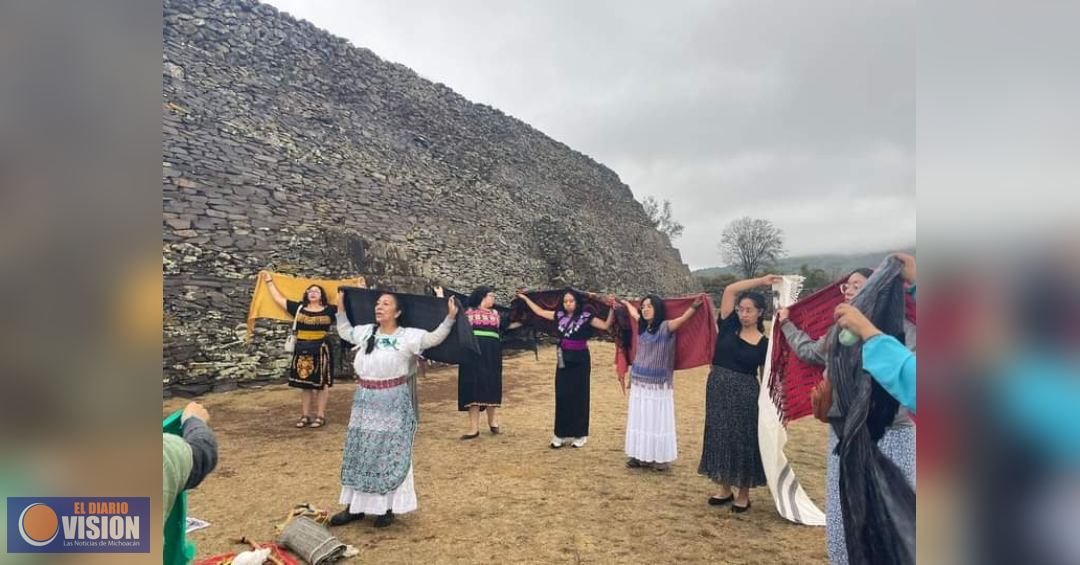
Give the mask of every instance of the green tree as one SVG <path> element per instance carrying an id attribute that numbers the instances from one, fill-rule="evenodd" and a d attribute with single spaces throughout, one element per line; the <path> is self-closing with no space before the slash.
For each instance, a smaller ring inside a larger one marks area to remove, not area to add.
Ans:
<path id="1" fill-rule="evenodd" d="M 827 272 L 819 268 L 811 268 L 806 264 L 802 264 L 800 268 L 799 274 L 804 277 L 802 290 L 800 294 L 800 298 L 807 296 L 832 282 L 834 278 L 829 276 Z"/>
<path id="2" fill-rule="evenodd" d="M 714 305 L 718 306 L 725 287 L 733 282 L 737 280 L 736 276 L 729 274 L 722 274 L 713 276 L 703 277 L 700 280 L 703 290 L 711 296 Z"/>
<path id="3" fill-rule="evenodd" d="M 650 222 L 657 230 L 668 235 L 669 239 L 673 240 L 681 235 L 684 229 L 683 225 L 672 218 L 672 214 L 670 201 L 666 199 L 661 202 L 650 196 L 646 196 L 642 203 L 645 212 Z"/>

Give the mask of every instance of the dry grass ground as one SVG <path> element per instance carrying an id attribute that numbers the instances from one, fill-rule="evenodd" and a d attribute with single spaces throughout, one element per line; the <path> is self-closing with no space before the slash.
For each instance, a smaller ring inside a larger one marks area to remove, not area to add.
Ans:
<path id="1" fill-rule="evenodd" d="M 827 562 L 823 529 L 790 524 L 774 511 L 767 487 L 752 491 L 753 509 L 740 516 L 705 504 L 714 486 L 696 473 L 701 447 L 707 367 L 676 373 L 679 458 L 668 472 L 626 469 L 622 449 L 627 407 L 611 368 L 613 345 L 593 342 L 591 436 L 585 449 L 549 449 L 553 414 L 554 349 L 541 349 L 539 362 L 530 353 L 505 360 L 503 433 L 465 442 L 457 438 L 466 431 L 467 416 L 456 411 L 456 368 L 432 369 L 419 385 L 420 423 L 414 450 L 415 483 L 419 500 L 419 510 L 401 517 L 387 529 L 373 529 L 370 519 L 334 530 L 338 538 L 361 549 L 360 561 L 370 563 L 794 563 Z M 304 502 L 336 511 L 341 453 L 354 385 L 342 383 L 331 390 L 327 427 L 316 430 L 292 428 L 299 411 L 298 392 L 283 386 L 205 396 L 199 400 L 209 409 L 221 448 L 218 469 L 189 498 L 190 515 L 210 521 L 213 527 L 192 534 L 201 557 L 241 549 L 233 540 L 242 536 L 269 541 L 292 505 Z M 809 417 L 790 425 L 787 453 L 810 497 L 823 506 L 826 428 Z M 184 399 L 164 401 L 163 414 L 184 406 Z"/>

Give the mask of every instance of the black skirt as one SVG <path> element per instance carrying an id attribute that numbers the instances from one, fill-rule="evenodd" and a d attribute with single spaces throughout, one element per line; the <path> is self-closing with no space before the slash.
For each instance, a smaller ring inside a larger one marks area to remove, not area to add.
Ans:
<path id="1" fill-rule="evenodd" d="M 329 339 L 321 340 L 297 340 L 289 370 L 288 385 L 296 388 L 320 390 L 324 388 L 333 386 L 334 375 L 334 357 Z"/>
<path id="2" fill-rule="evenodd" d="M 458 411 L 466 411 L 472 406 L 486 407 L 491 406 L 496 407 L 501 406 L 502 390 L 502 360 L 501 343 L 499 339 L 483 336 L 476 336 L 481 354 L 473 360 L 459 364 L 458 379 Z"/>
<path id="3" fill-rule="evenodd" d="M 758 439 L 758 403 L 759 385 L 756 375 L 740 373 L 720 366 L 713 365 L 708 376 L 706 395 L 706 408 L 703 450 L 698 472 L 717 482 L 734 487 L 745 488 L 766 485 L 766 479 L 760 454 Z"/>
<path id="4" fill-rule="evenodd" d="M 584 437 L 589 435 L 590 386 L 591 360 L 588 350 L 561 350 L 564 367 L 556 369 L 555 384 L 555 414 L 554 435 L 561 438 Z"/>

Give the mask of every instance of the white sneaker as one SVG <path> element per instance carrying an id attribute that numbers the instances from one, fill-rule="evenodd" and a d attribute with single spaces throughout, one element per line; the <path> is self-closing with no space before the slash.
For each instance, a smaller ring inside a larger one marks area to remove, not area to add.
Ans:
<path id="1" fill-rule="evenodd" d="M 578 448 L 582 447 L 586 444 L 587 440 L 587 436 L 582 437 L 578 438 L 571 444 L 572 446 L 573 447 Z"/>
<path id="2" fill-rule="evenodd" d="M 559 448 L 563 447 L 564 443 L 563 439 L 557 436 L 553 436 L 550 446 L 552 448 Z"/>

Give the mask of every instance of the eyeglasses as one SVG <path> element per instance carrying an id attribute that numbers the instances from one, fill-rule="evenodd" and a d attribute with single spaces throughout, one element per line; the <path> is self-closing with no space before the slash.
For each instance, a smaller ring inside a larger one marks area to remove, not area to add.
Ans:
<path id="1" fill-rule="evenodd" d="M 856 293 L 860 290 L 863 285 L 859 283 L 842 283 L 840 286 L 840 290 L 844 293 Z"/>

